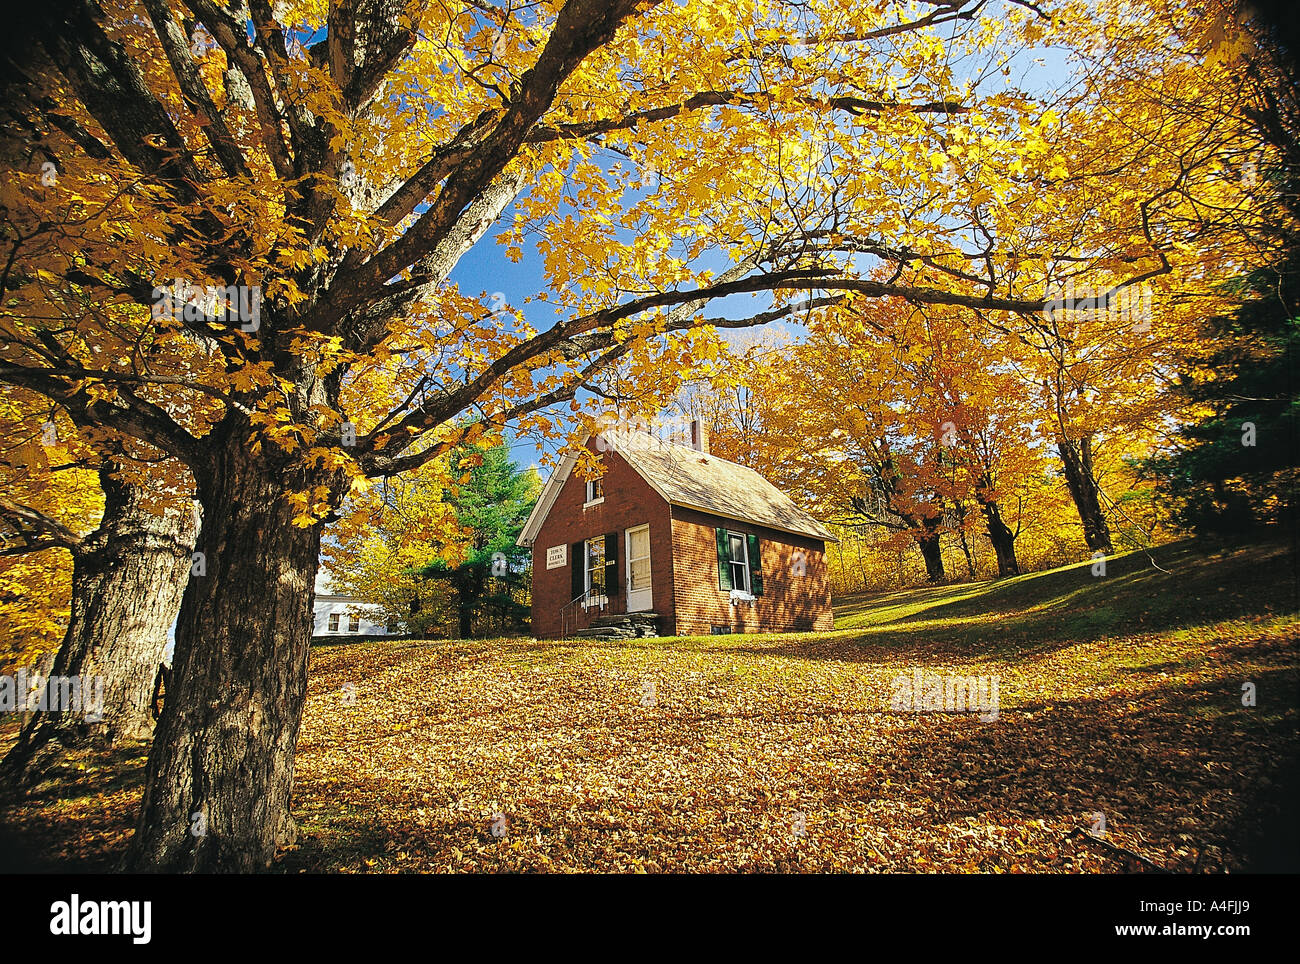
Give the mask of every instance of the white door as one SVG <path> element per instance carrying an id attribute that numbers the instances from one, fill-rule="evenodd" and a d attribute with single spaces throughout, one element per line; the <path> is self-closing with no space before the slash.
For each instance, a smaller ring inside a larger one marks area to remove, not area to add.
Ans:
<path id="1" fill-rule="evenodd" d="M 652 608 L 651 569 L 649 527 L 646 525 L 627 530 L 625 541 L 627 549 L 627 612 L 647 611 Z"/>

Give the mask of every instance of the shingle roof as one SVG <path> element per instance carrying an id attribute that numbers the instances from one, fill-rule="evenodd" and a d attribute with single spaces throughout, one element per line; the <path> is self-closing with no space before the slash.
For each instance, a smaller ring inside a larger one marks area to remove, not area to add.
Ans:
<path id="1" fill-rule="evenodd" d="M 830 541 L 837 541 L 832 533 L 758 473 L 747 467 L 683 445 L 666 443 L 648 433 L 610 432 L 602 434 L 606 449 L 614 449 L 671 504 L 695 509 L 727 518 L 764 525 L 776 529 Z"/>

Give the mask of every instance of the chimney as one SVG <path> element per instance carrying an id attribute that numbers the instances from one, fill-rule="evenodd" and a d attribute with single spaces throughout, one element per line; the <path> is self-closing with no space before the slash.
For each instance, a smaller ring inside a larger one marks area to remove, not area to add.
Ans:
<path id="1" fill-rule="evenodd" d="M 699 418 L 693 418 L 690 424 L 690 446 L 706 455 L 710 454 L 709 439 L 709 431 L 703 420 Z"/>

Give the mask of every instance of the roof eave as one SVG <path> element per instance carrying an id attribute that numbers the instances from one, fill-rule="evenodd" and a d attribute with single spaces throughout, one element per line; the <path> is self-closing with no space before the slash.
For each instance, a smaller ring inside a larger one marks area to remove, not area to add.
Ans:
<path id="1" fill-rule="evenodd" d="M 828 531 L 815 531 L 811 529 L 796 529 L 789 526 L 784 526 L 765 521 L 722 513 L 715 508 L 692 504 L 681 500 L 667 500 L 673 505 L 699 512 L 719 518 L 751 525 L 757 525 L 793 535 L 798 535 L 823 541 L 840 542 L 837 538 Z"/>
<path id="2" fill-rule="evenodd" d="M 577 456 L 571 453 L 564 457 L 560 464 L 548 479 L 516 542 L 516 546 L 525 547 L 532 546 L 563 485 L 577 460 Z"/>

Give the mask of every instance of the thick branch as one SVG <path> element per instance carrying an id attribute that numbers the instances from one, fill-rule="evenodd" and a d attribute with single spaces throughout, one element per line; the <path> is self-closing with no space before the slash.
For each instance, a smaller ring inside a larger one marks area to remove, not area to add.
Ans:
<path id="1" fill-rule="evenodd" d="M 639 0 L 571 0 L 562 7 L 546 44 L 533 67 L 523 74 L 515 97 L 469 157 L 456 167 L 427 211 L 398 240 L 354 270 L 338 273 L 315 311 L 311 326 L 317 331 L 334 331 L 344 316 L 381 293 L 386 282 L 422 258 L 451 232 L 466 206 L 513 161 L 529 130 L 552 104 L 562 83 L 590 52 L 609 42 L 624 19 L 637 10 Z"/>
<path id="2" fill-rule="evenodd" d="M 83 543 L 82 537 L 56 520 L 35 509 L 0 496 L 0 514 L 10 519 L 15 525 L 26 544 L 18 551 L 38 551 L 52 547 L 66 548 L 75 554 L 81 550 Z M 44 539 L 32 540 L 27 533 L 28 526 L 37 528 L 44 533 Z"/>
<path id="3" fill-rule="evenodd" d="M 222 116 L 216 108 L 193 60 L 189 53 L 189 45 L 183 29 L 173 16 L 166 0 L 143 0 L 144 4 L 188 108 L 195 114 L 225 173 L 230 177 L 245 176 L 249 173 L 242 154 Z"/>

